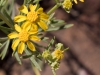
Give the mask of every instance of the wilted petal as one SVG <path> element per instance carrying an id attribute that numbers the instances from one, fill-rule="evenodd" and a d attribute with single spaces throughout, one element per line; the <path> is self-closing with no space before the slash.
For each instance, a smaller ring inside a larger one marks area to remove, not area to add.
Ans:
<path id="1" fill-rule="evenodd" d="M 36 36 L 32 35 L 34 36 L 30 36 L 30 40 L 35 41 L 40 41 L 40 38 Z"/>
<path id="2" fill-rule="evenodd" d="M 23 5 L 19 8 L 20 12 L 27 14 L 28 12 L 28 10 L 26 6 L 24 5 Z"/>
<path id="3" fill-rule="evenodd" d="M 29 7 L 31 12 L 34 12 L 37 6 L 38 5 L 34 5 L 30 4 Z"/>
<path id="4" fill-rule="evenodd" d="M 22 29 L 21 28 L 19 25 L 15 24 L 14 27 L 15 25 L 15 29 L 17 32 L 21 32 Z"/>
<path id="5" fill-rule="evenodd" d="M 17 45 L 18 47 L 18 45 L 20 41 L 21 40 L 17 39 L 13 41 L 12 46 L 12 48 L 15 52 Z"/>
<path id="6" fill-rule="evenodd" d="M 37 50 L 35 48 L 35 47 L 32 42 L 28 41 L 27 44 L 28 48 L 33 51 Z"/>
<path id="7" fill-rule="evenodd" d="M 23 42 L 21 42 L 18 47 L 18 53 L 22 54 L 25 48 L 25 43 Z"/>
<path id="8" fill-rule="evenodd" d="M 16 22 L 21 22 L 26 20 L 26 16 L 20 15 L 16 16 L 14 18 L 15 23 Z"/>
<path id="9" fill-rule="evenodd" d="M 45 32 L 48 28 L 48 27 L 46 23 L 40 20 L 38 23 L 38 24 Z"/>
<path id="10" fill-rule="evenodd" d="M 8 34 L 8 38 L 11 39 L 18 37 L 18 33 L 14 32 L 11 32 L 13 33 Z"/>

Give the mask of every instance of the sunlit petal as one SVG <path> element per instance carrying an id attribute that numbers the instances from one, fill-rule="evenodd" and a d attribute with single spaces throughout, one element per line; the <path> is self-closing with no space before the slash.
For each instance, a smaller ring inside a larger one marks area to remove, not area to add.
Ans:
<path id="1" fill-rule="evenodd" d="M 77 0 L 75 0 L 73 1 L 77 4 L 78 3 Z"/>
<path id="2" fill-rule="evenodd" d="M 36 9 L 37 5 L 34 5 L 30 4 L 29 7 L 31 12 L 34 12 Z"/>
<path id="3" fill-rule="evenodd" d="M 21 28 L 19 25 L 15 24 L 14 26 L 16 31 L 19 32 L 21 32 L 22 29 Z"/>
<path id="4" fill-rule="evenodd" d="M 26 6 L 24 5 L 23 5 L 19 8 L 20 12 L 27 14 L 28 12 L 28 10 Z"/>
<path id="5" fill-rule="evenodd" d="M 33 35 L 32 37 L 31 35 L 29 39 L 33 41 L 40 41 L 40 38 L 36 36 Z"/>
<path id="6" fill-rule="evenodd" d="M 43 13 L 41 13 L 40 18 L 47 21 L 49 17 L 47 14 Z"/>
<path id="7" fill-rule="evenodd" d="M 27 32 L 31 27 L 31 23 L 28 21 L 27 21 L 23 23 L 21 27 L 23 28 L 21 29 L 25 29 Z"/>
<path id="8" fill-rule="evenodd" d="M 16 16 L 14 18 L 15 23 L 16 22 L 21 22 L 26 20 L 26 16 L 20 15 Z"/>
<path id="9" fill-rule="evenodd" d="M 21 42 L 18 47 L 18 53 L 22 54 L 25 48 L 25 43 L 23 42 Z"/>
<path id="10" fill-rule="evenodd" d="M 42 12 L 43 14 L 43 8 L 40 7 L 37 11 L 37 12 L 41 14 Z"/>
<path id="11" fill-rule="evenodd" d="M 33 51 L 37 50 L 35 48 L 35 47 L 32 42 L 28 41 L 27 44 L 28 48 Z"/>
<path id="12" fill-rule="evenodd" d="M 12 45 L 12 49 L 15 51 L 20 41 L 21 40 L 17 39 L 13 41 Z"/>
<path id="13" fill-rule="evenodd" d="M 40 20 L 38 23 L 38 24 L 45 32 L 48 28 L 48 27 L 46 23 Z"/>
<path id="14" fill-rule="evenodd" d="M 18 37 L 18 33 L 14 32 L 13 32 L 9 34 L 8 35 L 9 40 L 10 39 L 17 38 Z"/>

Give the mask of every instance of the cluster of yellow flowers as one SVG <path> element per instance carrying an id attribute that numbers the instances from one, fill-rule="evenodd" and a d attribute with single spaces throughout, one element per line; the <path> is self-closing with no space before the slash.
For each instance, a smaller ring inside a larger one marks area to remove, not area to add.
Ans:
<path id="1" fill-rule="evenodd" d="M 11 39 L 12 39 L 12 44 L 11 48 L 12 48 L 14 53 L 18 52 L 19 54 L 23 54 L 25 52 L 26 57 L 29 57 L 33 64 L 39 69 L 40 69 L 38 64 L 34 58 L 34 57 L 41 58 L 42 58 L 46 61 L 48 62 L 48 63 L 51 67 L 53 71 L 57 70 L 59 67 L 60 61 L 64 56 L 64 51 L 67 50 L 68 50 L 68 48 L 64 49 L 63 44 L 59 43 L 55 44 L 55 46 L 53 49 L 52 47 L 54 43 L 55 42 L 50 41 L 46 47 L 42 46 L 40 46 L 44 48 L 45 49 L 41 53 L 36 50 L 37 49 L 36 46 L 38 47 L 40 45 L 35 42 L 38 42 L 42 40 L 43 42 L 43 39 L 42 39 L 40 34 L 46 31 L 50 31 L 50 28 L 52 32 L 53 28 L 55 30 L 59 30 L 61 26 L 62 25 L 56 26 L 59 24 L 65 24 L 65 22 L 60 20 L 57 20 L 55 19 L 53 14 L 50 14 L 59 7 L 62 6 L 65 10 L 69 11 L 72 8 L 73 2 L 77 4 L 79 2 L 76 0 L 65 0 L 62 2 L 60 2 L 56 0 L 57 5 L 56 5 L 50 10 L 49 10 L 47 14 L 44 11 L 43 13 L 43 9 L 41 6 L 40 8 L 38 3 L 34 4 L 34 5 L 30 3 L 30 4 L 23 5 L 19 8 L 20 14 L 18 14 L 18 15 L 14 17 L 14 26 L 9 26 L 12 28 L 11 33 L 8 33 L 8 38 Z M 16 57 L 19 62 L 20 60 L 19 56 L 14 56 Z M 79 0 L 80 2 L 84 2 L 84 0 Z M 24 57 L 23 55 L 20 56 Z M 55 26 L 52 25 L 54 24 Z M 54 38 L 53 41 L 55 40 Z M 40 57 L 39 56 L 40 54 Z"/>
<path id="2" fill-rule="evenodd" d="M 29 49 L 33 51 L 34 51 L 36 50 L 34 45 L 33 42 L 38 41 L 40 41 L 40 38 L 38 36 L 38 31 L 39 27 L 43 29 L 45 32 L 48 28 L 48 27 L 46 23 L 48 20 L 49 16 L 43 12 L 43 8 L 41 8 L 41 7 L 37 9 L 37 5 L 34 5 L 30 4 L 29 7 L 30 10 L 28 10 L 28 8 L 24 5 L 22 5 L 19 9 L 19 11 L 24 15 L 19 15 L 14 17 L 14 22 L 17 23 L 23 23 L 20 25 L 16 24 L 14 25 L 15 29 L 16 30 L 8 35 L 9 39 L 13 39 L 12 49 L 15 51 L 17 48 L 18 46 L 18 53 L 22 54 L 26 46 L 28 46 Z"/>

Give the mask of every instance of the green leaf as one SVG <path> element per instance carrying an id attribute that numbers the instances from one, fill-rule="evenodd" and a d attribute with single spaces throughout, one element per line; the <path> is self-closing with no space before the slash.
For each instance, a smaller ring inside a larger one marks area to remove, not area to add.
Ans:
<path id="1" fill-rule="evenodd" d="M 25 58 L 29 58 L 34 54 L 29 54 L 31 55 L 26 55 L 19 58 L 27 59 Z"/>
<path id="2" fill-rule="evenodd" d="M 0 21 L 0 26 L 4 24 L 6 23 L 4 21 Z"/>
<path id="3" fill-rule="evenodd" d="M 49 50 L 54 43 L 55 41 L 55 37 L 52 39 L 51 40 L 46 49 Z"/>
<path id="4" fill-rule="evenodd" d="M 72 27 L 74 25 L 72 24 L 66 24 L 68 25 L 63 25 L 59 27 L 52 27 L 47 30 L 48 31 L 55 31 L 63 29 Z"/>
<path id="5" fill-rule="evenodd" d="M 16 53 L 14 55 L 19 64 L 21 65 L 22 63 L 18 54 L 18 52 L 14 52 Z"/>
<path id="6" fill-rule="evenodd" d="M 1 43 L 7 40 L 9 38 L 7 37 L 1 37 L 0 39 L 0 43 Z"/>
<path id="7" fill-rule="evenodd" d="M 1 59 L 3 60 L 6 55 L 7 51 L 9 46 L 10 40 L 8 40 L 4 43 L 6 44 L 2 47 L 4 47 L 0 55 Z"/>
<path id="8" fill-rule="evenodd" d="M 40 70 L 41 71 L 40 65 L 39 65 L 35 59 L 35 56 L 33 54 L 30 58 L 30 60 L 34 66 Z M 26 48 L 25 52 L 28 56 L 29 55 L 33 53 L 30 53 Z"/>

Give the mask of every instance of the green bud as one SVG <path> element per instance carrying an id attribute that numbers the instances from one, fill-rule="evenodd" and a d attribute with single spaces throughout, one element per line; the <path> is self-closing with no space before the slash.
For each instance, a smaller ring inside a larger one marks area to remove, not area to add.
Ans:
<path id="1" fill-rule="evenodd" d="M 47 50 L 46 50 L 42 53 L 42 57 L 45 59 L 49 58 L 50 56 L 51 58 L 51 55 L 49 51 Z"/>
<path id="2" fill-rule="evenodd" d="M 55 70 L 59 69 L 59 63 L 57 62 L 53 62 L 51 65 L 52 69 Z"/>

